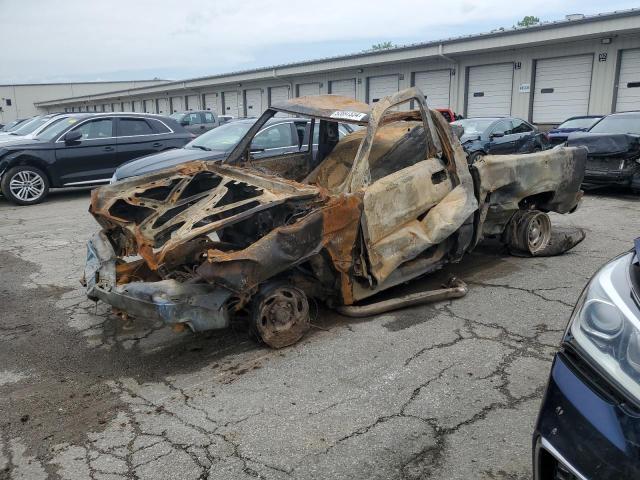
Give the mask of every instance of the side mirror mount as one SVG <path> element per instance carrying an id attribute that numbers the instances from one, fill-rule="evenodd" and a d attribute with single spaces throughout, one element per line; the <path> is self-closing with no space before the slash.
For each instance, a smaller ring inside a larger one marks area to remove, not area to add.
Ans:
<path id="1" fill-rule="evenodd" d="M 82 132 L 78 130 L 72 130 L 74 131 L 67 132 L 64 136 L 63 138 L 65 143 L 70 144 L 68 143 L 73 143 L 79 141 L 82 137 Z"/>
<path id="2" fill-rule="evenodd" d="M 180 121 L 180 125 L 183 126 L 188 126 L 190 124 L 189 120 L 184 119 Z"/>
<path id="3" fill-rule="evenodd" d="M 500 132 L 496 132 L 491 134 L 491 138 L 497 138 L 504 137 L 504 133 Z"/>

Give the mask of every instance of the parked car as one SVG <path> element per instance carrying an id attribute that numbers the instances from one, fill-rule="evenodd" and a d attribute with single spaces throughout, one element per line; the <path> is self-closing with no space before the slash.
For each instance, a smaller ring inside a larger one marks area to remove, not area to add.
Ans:
<path id="1" fill-rule="evenodd" d="M 141 175 L 194 160 L 221 161 L 227 158 L 238 143 L 247 133 L 257 120 L 253 119 L 241 119 L 228 123 L 193 140 L 182 148 L 143 157 L 121 165 L 114 173 L 111 183 L 133 176 Z M 308 118 L 297 118 L 284 117 L 270 119 L 255 136 L 252 146 L 252 155 L 255 160 L 267 160 L 284 155 L 302 151 L 308 143 L 309 127 L 310 122 Z M 349 125 L 339 124 L 339 134 L 341 138 L 352 131 Z M 318 128 L 314 133 L 313 151 L 315 157 L 318 147 Z"/>
<path id="2" fill-rule="evenodd" d="M 0 133 L 0 143 L 13 142 L 27 138 L 32 138 L 44 129 L 50 124 L 55 121 L 56 118 L 64 114 L 54 113 L 56 114 L 50 114 L 34 117 L 23 123 L 21 125 L 9 132 Z"/>
<path id="3" fill-rule="evenodd" d="M 421 91 L 411 88 L 380 99 L 373 108 L 355 99 L 334 95 L 295 98 L 273 104 L 246 132 L 223 162 L 194 161 L 103 186 L 93 193 L 90 211 L 101 227 L 88 243 L 84 280 L 89 298 L 105 302 L 128 317 L 155 319 L 179 329 L 190 328 L 196 331 L 226 328 L 233 317 L 246 311 L 257 338 L 275 349 L 297 342 L 310 326 L 310 298 L 321 300 L 346 315 L 363 316 L 428 300 L 459 297 L 467 292 L 461 281 L 451 282 L 447 288 L 362 306 L 353 305 L 382 291 L 460 260 L 486 236 L 495 236 L 522 254 L 535 256 L 570 248 L 570 243 L 555 241 L 547 212 L 570 213 L 578 207 L 586 152 L 582 149 L 561 147 L 532 155 L 494 156 L 476 165 L 474 176 L 458 141 L 440 113 L 428 109 Z M 285 123 L 267 125 L 278 112 L 309 118 L 308 127 L 319 130 L 317 150 L 312 148 L 315 135 L 307 135 L 306 147 L 267 159 L 255 157 L 272 146 L 271 141 L 301 130 Z M 368 126 L 340 138 L 338 122 Z M 419 110 L 401 111 L 409 102 L 417 102 Z"/>
<path id="4" fill-rule="evenodd" d="M 589 115 L 585 116 L 581 116 L 571 117 L 558 126 L 548 131 L 547 136 L 548 134 L 549 143 L 553 146 L 563 143 L 566 141 L 570 133 L 577 132 L 583 132 L 587 131 L 596 123 L 604 117 L 601 115 Z"/>
<path id="5" fill-rule="evenodd" d="M 442 114 L 445 119 L 446 120 L 450 123 L 461 119 L 460 115 L 455 114 L 453 110 L 449 108 L 436 108 L 436 110 Z"/>
<path id="6" fill-rule="evenodd" d="M 0 188 L 7 199 L 19 205 L 30 205 L 42 201 L 47 195 L 51 187 L 89 186 L 108 182 L 115 169 L 124 162 L 148 154 L 181 147 L 192 139 L 192 135 L 172 119 L 152 114 L 123 113 L 83 114 L 78 113 L 60 116 L 33 138 L 19 138 L 15 141 L 0 144 Z"/>
<path id="7" fill-rule="evenodd" d="M 10 132 L 18 128 L 25 122 L 31 118 L 24 118 L 22 119 L 18 119 L 10 122 L 4 125 L 0 130 L 1 133 L 5 133 Z"/>
<path id="8" fill-rule="evenodd" d="M 555 479 L 640 479 L 640 321 L 640 243 L 637 239 L 635 249 L 619 256 L 607 263 L 592 277 L 579 298 L 570 319 L 559 350 L 554 358 L 549 379 L 533 435 L 533 458 L 534 480 Z"/>
<path id="9" fill-rule="evenodd" d="M 587 148 L 588 154 L 584 183 L 586 188 L 613 185 L 629 187 L 636 192 L 640 191 L 640 165 L 638 161 L 640 157 L 640 112 L 627 112 L 607 115 L 590 128 L 588 132 L 570 134 L 566 144 L 570 146 L 583 146 Z"/>
<path id="10" fill-rule="evenodd" d="M 227 122 L 221 122 L 216 113 L 208 110 L 201 111 L 195 111 L 177 112 L 169 115 L 187 130 L 197 136 L 221 125 Z"/>
<path id="11" fill-rule="evenodd" d="M 483 156 L 488 155 L 523 153 L 530 153 L 543 150 L 548 147 L 548 142 L 544 134 L 531 124 L 521 119 L 514 117 L 477 117 L 454 121 L 452 124 L 463 128 L 463 133 L 460 140 L 468 158 L 469 163 L 473 163 Z"/>

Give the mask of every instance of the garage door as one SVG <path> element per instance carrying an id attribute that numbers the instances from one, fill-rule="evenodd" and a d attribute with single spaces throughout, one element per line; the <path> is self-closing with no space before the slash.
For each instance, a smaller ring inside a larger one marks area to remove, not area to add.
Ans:
<path id="1" fill-rule="evenodd" d="M 235 118 L 239 117 L 238 110 L 238 93 L 235 91 L 222 92 L 223 108 L 224 110 L 223 115 L 229 115 Z"/>
<path id="2" fill-rule="evenodd" d="M 159 114 L 166 115 L 170 114 L 168 102 L 168 99 L 164 98 L 160 98 L 156 100 L 157 107 L 156 107 L 158 115 Z"/>
<path id="3" fill-rule="evenodd" d="M 181 96 L 176 96 L 170 98 L 171 113 L 180 112 L 184 111 L 183 102 L 183 97 Z"/>
<path id="4" fill-rule="evenodd" d="M 534 123 L 560 123 L 570 117 L 588 114 L 593 59 L 592 55 L 577 56 L 538 60 L 536 64 L 535 82 L 534 86 L 533 115 L 532 119 Z"/>
<path id="5" fill-rule="evenodd" d="M 143 106 L 144 112 L 149 113 L 156 113 L 155 106 L 156 108 L 155 102 L 154 100 L 148 99 L 143 101 Z"/>
<path id="6" fill-rule="evenodd" d="M 190 95 L 186 97 L 186 110 L 197 110 L 201 107 L 199 107 L 198 95 Z"/>
<path id="7" fill-rule="evenodd" d="M 126 112 L 131 112 L 132 110 L 132 106 L 131 102 L 123 102 L 123 111 Z"/>
<path id="8" fill-rule="evenodd" d="M 298 97 L 320 95 L 320 83 L 315 83 L 298 84 Z"/>
<path id="9" fill-rule="evenodd" d="M 270 105 L 289 99 L 289 86 L 280 86 L 278 87 L 270 87 Z"/>
<path id="10" fill-rule="evenodd" d="M 640 49 L 626 50 L 622 52 L 621 59 L 617 93 L 616 110 L 618 112 L 636 110 L 640 110 Z"/>
<path id="11" fill-rule="evenodd" d="M 142 112 L 143 110 L 142 105 L 142 101 L 138 100 L 136 102 L 135 100 L 132 104 L 133 111 L 138 112 Z"/>
<path id="12" fill-rule="evenodd" d="M 450 83 L 451 77 L 449 68 L 445 70 L 439 70 L 424 72 L 416 72 L 414 78 L 414 83 L 423 93 L 426 96 L 428 105 L 433 108 L 448 108 L 450 105 Z"/>
<path id="13" fill-rule="evenodd" d="M 245 117 L 255 117 L 259 116 L 262 112 L 262 89 L 249 89 L 245 91 Z"/>
<path id="14" fill-rule="evenodd" d="M 487 116 L 507 116 L 511 114 L 511 106 L 513 75 L 513 63 L 491 65 L 469 67 L 467 106 L 466 116 L 470 117 Z"/>
<path id="15" fill-rule="evenodd" d="M 103 104 L 103 111 L 108 112 L 112 111 L 111 108 L 111 104 Z"/>
<path id="16" fill-rule="evenodd" d="M 203 99 L 204 107 L 205 110 L 209 110 L 215 112 L 217 111 L 217 97 L 215 93 L 208 93 L 203 95 Z"/>
<path id="17" fill-rule="evenodd" d="M 370 77 L 368 80 L 368 94 L 367 98 L 369 103 L 375 103 L 384 97 L 396 93 L 399 89 L 399 75 L 387 75 L 383 76 Z"/>
<path id="18" fill-rule="evenodd" d="M 340 95 L 353 98 L 356 98 L 356 84 L 355 79 L 349 79 L 345 80 L 337 80 L 329 82 L 329 91 L 331 94 Z"/>

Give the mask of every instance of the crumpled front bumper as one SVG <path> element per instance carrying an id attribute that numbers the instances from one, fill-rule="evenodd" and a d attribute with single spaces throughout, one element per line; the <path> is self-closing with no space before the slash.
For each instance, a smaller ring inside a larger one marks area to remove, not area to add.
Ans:
<path id="1" fill-rule="evenodd" d="M 195 331 L 201 331 L 226 328 L 229 324 L 229 315 L 226 305 L 227 300 L 231 297 L 232 292 L 222 287 L 206 284 L 185 284 L 172 279 L 153 282 L 134 282 L 118 285 L 116 281 L 116 255 L 104 232 L 100 231 L 92 236 L 87 245 L 87 258 L 85 266 L 84 277 L 87 295 L 91 300 L 100 300 L 133 317 L 160 320 L 168 325 L 185 324 Z"/>

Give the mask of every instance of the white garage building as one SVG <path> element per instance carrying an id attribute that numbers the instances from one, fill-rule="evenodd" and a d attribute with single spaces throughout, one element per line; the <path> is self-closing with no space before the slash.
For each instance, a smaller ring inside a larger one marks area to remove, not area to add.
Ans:
<path id="1" fill-rule="evenodd" d="M 640 8 L 591 16 L 571 15 L 561 21 L 545 23 L 525 28 L 501 29 L 487 33 L 410 45 L 379 51 L 373 51 L 187 80 L 152 86 L 38 102 L 36 106 L 42 111 L 90 111 L 133 110 L 165 114 L 186 109 L 207 109 L 236 117 L 257 116 L 271 104 L 290 97 L 331 93 L 349 96 L 371 103 L 400 89 L 414 85 L 423 90 L 431 107 L 448 107 L 466 116 L 514 115 L 542 125 L 556 124 L 573 115 L 599 114 L 640 109 Z"/>

